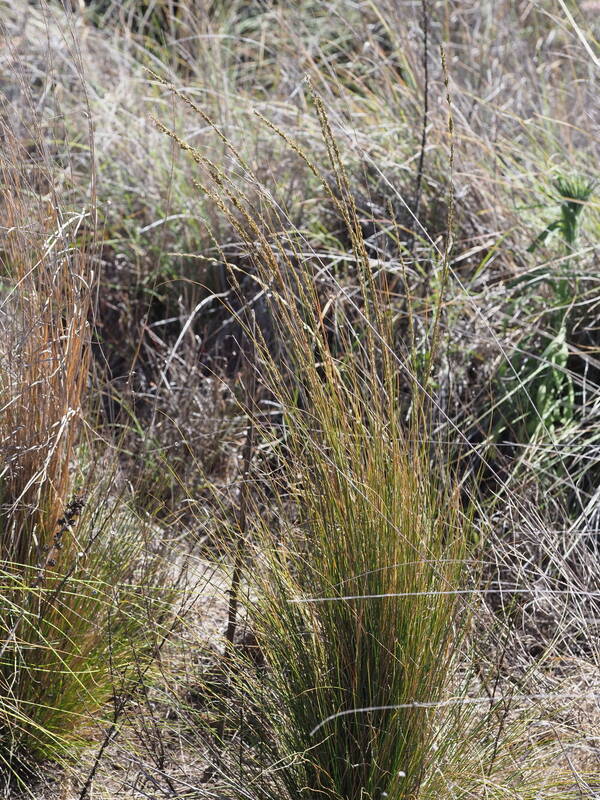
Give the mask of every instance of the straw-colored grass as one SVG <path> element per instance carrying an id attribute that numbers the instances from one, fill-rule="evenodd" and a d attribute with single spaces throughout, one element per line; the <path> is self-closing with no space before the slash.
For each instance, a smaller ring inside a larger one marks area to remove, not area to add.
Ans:
<path id="1" fill-rule="evenodd" d="M 26 786 L 21 770 L 33 761 L 51 757 L 65 760 L 88 739 L 98 713 L 116 691 L 127 692 L 161 636 L 159 627 L 169 614 L 169 591 L 157 594 L 155 580 L 166 577 L 155 545 L 147 533 L 147 526 L 121 507 L 105 475 L 101 487 L 91 480 L 94 471 L 89 443 L 86 457 L 79 437 L 91 382 L 89 371 L 93 290 L 90 214 L 68 213 L 53 190 L 54 178 L 49 160 L 33 163 L 7 128 L 2 129 L 5 148 L 0 158 L 0 205 L 4 227 L 1 257 L 0 434 L 2 449 L 0 532 L 0 776 Z"/>

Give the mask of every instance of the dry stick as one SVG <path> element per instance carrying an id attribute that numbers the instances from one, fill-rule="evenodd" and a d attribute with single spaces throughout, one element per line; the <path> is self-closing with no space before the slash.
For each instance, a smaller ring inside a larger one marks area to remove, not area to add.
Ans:
<path id="1" fill-rule="evenodd" d="M 429 15 L 428 11 L 427 0 L 422 0 L 422 8 L 423 20 L 422 24 L 423 34 L 423 61 L 424 81 L 423 112 L 420 151 L 417 173 L 414 202 L 413 202 L 415 222 L 418 221 L 421 199 L 425 152 L 427 143 L 427 131 L 429 111 L 429 88 L 428 43 Z M 415 237 L 413 232 L 411 234 L 408 246 L 411 253 L 413 253 L 415 244 Z"/>
<path id="2" fill-rule="evenodd" d="M 94 761 L 82 788 L 78 800 L 88 800 L 91 788 L 100 764 L 107 748 L 119 732 L 119 725 L 121 718 L 127 709 L 129 703 L 135 695 L 136 689 L 141 685 L 153 662 L 151 661 L 142 669 L 138 668 L 138 677 L 136 683 L 129 690 L 125 690 L 121 695 L 114 695 L 113 713 L 111 722 L 96 753 Z M 158 643 L 154 648 L 154 652 L 158 655 L 169 638 L 177 623 L 174 619 L 169 629 L 163 633 Z M 110 624 L 108 625 L 110 672 L 114 675 L 112 648 L 112 630 Z"/>
<path id="3" fill-rule="evenodd" d="M 250 324 L 246 326 L 247 354 L 247 364 L 250 370 L 250 382 L 246 387 L 246 401 L 248 416 L 248 424 L 242 457 L 243 462 L 241 479 L 240 502 L 237 520 L 237 538 L 235 546 L 233 570 L 229 593 L 227 625 L 225 634 L 226 646 L 223 658 L 223 666 L 228 672 L 233 656 L 233 648 L 236 630 L 239 601 L 239 593 L 243 568 L 244 547 L 246 539 L 247 521 L 250 496 L 249 477 L 254 447 L 256 400 L 256 317 L 252 309 Z M 203 781 L 208 781 L 214 776 L 219 766 L 220 757 L 216 756 L 216 763 L 209 766 L 204 772 Z M 217 738 L 222 743 L 224 732 L 225 720 L 223 716 L 218 727 Z M 229 686 L 229 674 L 227 674 L 227 683 Z"/>
<path id="4" fill-rule="evenodd" d="M 233 645 L 237 624 L 237 612 L 239 601 L 239 590 L 243 566 L 243 559 L 249 500 L 249 476 L 254 446 L 256 398 L 256 352 L 255 347 L 256 323 L 254 311 L 252 311 L 252 324 L 246 335 L 248 343 L 248 363 L 250 370 L 250 385 L 246 387 L 247 396 L 246 400 L 248 409 L 248 424 L 243 452 L 242 482 L 240 492 L 240 502 L 238 518 L 238 532 L 234 560 L 234 566 L 229 594 L 228 621 L 225 637 L 229 645 Z M 225 653 L 225 663 L 228 664 L 231 658 L 231 646 Z"/>
<path id="5" fill-rule="evenodd" d="M 444 248 L 441 279 L 439 293 L 439 298 L 435 308 L 435 313 L 429 351 L 429 357 L 423 385 L 427 387 L 432 374 L 433 363 L 437 347 L 444 294 L 450 275 L 450 256 L 453 245 L 454 207 L 455 202 L 454 187 L 454 121 L 445 49 L 440 44 L 440 53 L 448 113 L 447 121 L 449 144 L 449 175 L 447 223 L 448 229 Z M 430 402 L 434 399 L 430 396 L 426 395 Z"/>
<path id="6" fill-rule="evenodd" d="M 459 705 L 468 706 L 485 704 L 489 703 L 489 695 L 474 697 L 451 697 L 443 700 L 431 701 L 412 701 L 400 704 L 358 707 L 337 712 L 325 718 L 310 731 L 310 736 L 314 736 L 317 732 L 329 722 L 343 717 L 381 711 L 399 710 L 420 708 L 425 709 L 438 709 L 454 707 Z M 580 700 L 587 699 L 600 700 L 599 692 L 577 692 L 555 693 L 512 694 L 511 699 L 515 701 L 526 702 L 534 702 L 542 700 L 569 700 L 576 699 Z M 502 702 L 503 698 L 498 698 L 498 702 Z"/>
<path id="7" fill-rule="evenodd" d="M 93 765 L 81 790 L 78 800 L 87 800 L 90 795 L 90 790 L 105 751 L 108 746 L 117 735 L 119 722 L 127 704 L 127 697 L 120 697 L 115 703 L 113 714 L 113 719 L 96 754 Z"/>
<path id="8" fill-rule="evenodd" d="M 486 772 L 487 778 L 491 777 L 495 762 L 498 755 L 501 737 L 509 714 L 511 709 L 510 698 L 501 698 L 504 708 L 500 710 L 496 701 L 496 693 L 499 687 L 501 678 L 501 672 L 506 656 L 509 644 L 509 638 L 510 630 L 507 628 L 501 652 L 497 660 L 496 667 L 496 672 L 492 688 L 488 688 L 488 681 L 479 659 L 475 659 L 475 671 L 487 696 L 489 697 L 490 707 L 490 712 L 493 711 L 498 723 L 492 754 Z"/>
<path id="9" fill-rule="evenodd" d="M 141 667 L 136 653 L 134 653 L 135 664 L 138 677 L 137 684 L 141 689 L 150 720 L 150 725 L 146 724 L 146 718 L 142 716 L 138 735 L 145 747 L 146 751 L 154 761 L 153 768 L 162 778 L 167 787 L 171 797 L 178 799 L 180 795 L 173 781 L 166 771 L 167 754 L 161 728 L 156 718 L 156 713 L 149 695 L 148 686 L 145 681 L 145 672 Z M 159 782 L 142 766 L 141 770 L 146 780 L 150 780 L 156 788 L 161 789 Z M 165 793 L 163 788 L 162 793 Z"/>

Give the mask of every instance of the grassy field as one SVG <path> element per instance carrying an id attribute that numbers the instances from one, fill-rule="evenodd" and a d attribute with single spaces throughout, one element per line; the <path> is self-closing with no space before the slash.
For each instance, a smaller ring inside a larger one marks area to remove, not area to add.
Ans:
<path id="1" fill-rule="evenodd" d="M 94 800 L 105 798 L 288 800 L 578 799 L 600 797 L 600 428 L 599 145 L 600 3 L 581 0 L 251 0 L 0 0 L 0 793 L 5 799 Z"/>

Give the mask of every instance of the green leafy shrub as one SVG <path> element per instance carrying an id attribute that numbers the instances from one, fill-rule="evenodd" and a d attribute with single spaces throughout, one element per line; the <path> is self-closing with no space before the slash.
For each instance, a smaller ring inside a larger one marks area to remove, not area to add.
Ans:
<path id="1" fill-rule="evenodd" d="M 540 316 L 548 323 L 537 334 L 521 337 L 513 353 L 501 367 L 499 373 L 500 398 L 499 409 L 502 422 L 496 424 L 496 436 L 507 427 L 519 442 L 527 442 L 552 437 L 557 429 L 572 422 L 575 411 L 575 393 L 573 379 L 568 370 L 569 344 L 569 314 L 578 292 L 577 280 L 573 277 L 576 240 L 582 212 L 594 189 L 593 181 L 560 176 L 552 183 L 560 205 L 560 215 L 547 226 L 528 248 L 529 252 L 534 252 L 555 232 L 560 234 L 567 255 L 557 265 L 537 269 L 525 279 L 519 279 L 513 283 L 516 294 L 515 300 L 521 307 L 535 304 L 534 287 L 546 286 L 551 296 L 539 298 L 539 303 L 550 304 L 550 310 Z"/>

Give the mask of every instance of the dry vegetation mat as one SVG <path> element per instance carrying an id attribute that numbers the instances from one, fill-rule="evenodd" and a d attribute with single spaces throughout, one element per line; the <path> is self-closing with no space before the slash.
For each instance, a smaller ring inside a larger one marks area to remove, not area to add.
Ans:
<path id="1" fill-rule="evenodd" d="M 593 798 L 599 796 L 600 346 L 597 317 L 599 3 L 580 0 L 374 0 L 319 2 L 151 0 L 0 0 L 0 788 L 4 797 L 93 800 L 103 797 L 252 800 L 424 800 L 436 798 Z"/>

